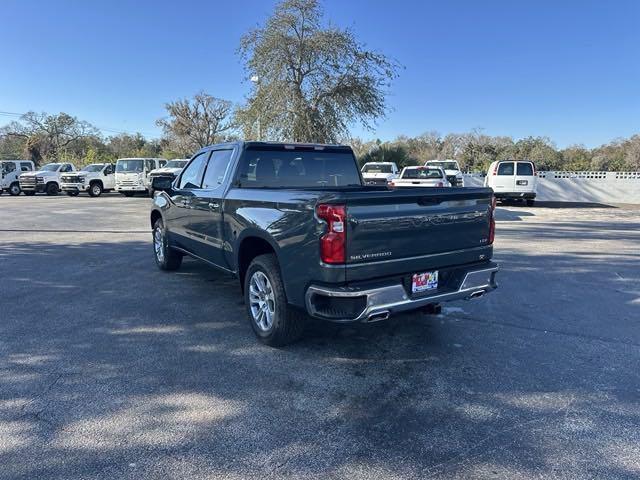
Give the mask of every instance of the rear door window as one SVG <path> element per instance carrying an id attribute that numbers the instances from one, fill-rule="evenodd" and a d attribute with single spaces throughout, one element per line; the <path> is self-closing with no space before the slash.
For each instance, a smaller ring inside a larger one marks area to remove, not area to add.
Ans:
<path id="1" fill-rule="evenodd" d="M 212 152 L 206 170 L 202 184 L 202 189 L 214 189 L 223 183 L 226 170 L 230 160 L 233 150 L 217 150 Z"/>
<path id="2" fill-rule="evenodd" d="M 517 175 L 522 176 L 533 176 L 533 167 L 531 163 L 527 162 L 518 162 L 517 165 Z"/>
<path id="3" fill-rule="evenodd" d="M 514 175 L 514 163 L 512 162 L 503 162 L 499 164 L 498 168 L 497 175 L 502 176 L 510 176 Z"/>

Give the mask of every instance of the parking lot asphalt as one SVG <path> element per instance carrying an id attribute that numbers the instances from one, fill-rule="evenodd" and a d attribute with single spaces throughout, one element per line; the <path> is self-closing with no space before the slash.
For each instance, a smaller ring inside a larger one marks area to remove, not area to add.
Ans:
<path id="1" fill-rule="evenodd" d="M 499 206 L 495 257 L 501 265 L 498 290 L 482 299 L 448 304 L 441 315 L 406 314 L 378 324 L 350 328 L 313 323 L 303 341 L 279 351 L 257 343 L 246 318 L 237 281 L 191 260 L 178 273 L 159 272 L 153 262 L 148 220 L 149 198 L 112 195 L 95 198 L 0 196 L 0 479 L 296 478 L 639 478 L 640 466 L 640 208 L 560 208 Z"/>

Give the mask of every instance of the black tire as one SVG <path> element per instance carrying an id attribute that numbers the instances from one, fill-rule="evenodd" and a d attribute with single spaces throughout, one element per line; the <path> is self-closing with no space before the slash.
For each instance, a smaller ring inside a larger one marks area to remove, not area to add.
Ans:
<path id="1" fill-rule="evenodd" d="M 293 343 L 302 336 L 307 317 L 302 311 L 297 310 L 288 304 L 277 258 L 274 254 L 264 254 L 253 259 L 247 270 L 244 280 L 244 299 L 250 324 L 256 335 L 261 342 L 272 347 L 281 347 Z M 251 294 L 251 288 L 252 278 L 259 272 L 268 279 L 268 286 L 267 291 L 271 291 L 271 300 L 264 300 L 263 304 L 273 303 L 273 310 L 271 314 L 271 325 L 267 328 L 260 324 L 252 308 L 252 297 L 254 301 L 254 307 L 260 309 L 256 305 L 257 296 Z"/>
<path id="2" fill-rule="evenodd" d="M 133 197 L 135 194 L 135 192 L 127 191 L 125 192 L 120 192 L 126 197 Z"/>
<path id="3" fill-rule="evenodd" d="M 21 189 L 18 182 L 15 182 L 11 184 L 8 190 L 9 194 L 12 196 L 19 196 L 21 192 Z"/>
<path id="4" fill-rule="evenodd" d="M 24 191 L 25 196 L 35 196 L 36 192 L 34 191 Z"/>
<path id="5" fill-rule="evenodd" d="M 66 194 L 71 197 L 75 197 L 79 195 L 79 192 L 77 191 L 67 191 Z"/>
<path id="6" fill-rule="evenodd" d="M 52 182 L 48 184 L 47 183 L 45 191 L 48 196 L 54 196 L 58 195 L 59 191 L 58 185 L 56 183 Z"/>
<path id="7" fill-rule="evenodd" d="M 103 190 L 103 188 L 99 181 L 98 183 L 97 181 L 90 184 L 88 192 L 91 197 L 98 197 L 102 194 Z"/>
<path id="8" fill-rule="evenodd" d="M 530 207 L 534 206 L 535 202 L 536 201 L 532 199 L 528 199 L 526 200 L 526 204 L 529 208 Z"/>
<path id="9" fill-rule="evenodd" d="M 170 271 L 176 270 L 180 268 L 183 259 L 183 255 L 170 247 L 162 219 L 158 219 L 154 224 L 152 235 L 154 250 L 154 257 L 157 265 L 161 270 Z M 156 236 L 159 235 L 159 240 Z"/>

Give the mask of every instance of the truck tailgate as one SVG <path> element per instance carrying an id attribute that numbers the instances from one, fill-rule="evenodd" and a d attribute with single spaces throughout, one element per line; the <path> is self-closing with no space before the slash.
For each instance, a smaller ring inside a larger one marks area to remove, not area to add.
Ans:
<path id="1" fill-rule="evenodd" d="M 419 189 L 410 188 L 401 190 L 368 192 L 347 199 L 347 215 L 346 278 L 347 282 L 372 279 L 377 277 L 415 273 L 484 260 L 491 257 L 492 248 L 489 244 L 492 191 L 486 188 L 449 189 L 445 188 Z"/>

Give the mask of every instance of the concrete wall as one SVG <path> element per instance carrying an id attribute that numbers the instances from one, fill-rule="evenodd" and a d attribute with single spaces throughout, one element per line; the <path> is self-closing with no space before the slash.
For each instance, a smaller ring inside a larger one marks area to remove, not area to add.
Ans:
<path id="1" fill-rule="evenodd" d="M 539 176 L 537 191 L 537 199 L 543 201 L 589 202 L 598 203 L 619 203 L 640 204 L 640 172 L 579 172 L 550 171 L 546 172 L 538 172 Z M 465 175 L 465 186 L 482 186 L 485 178 L 477 174 Z"/>

